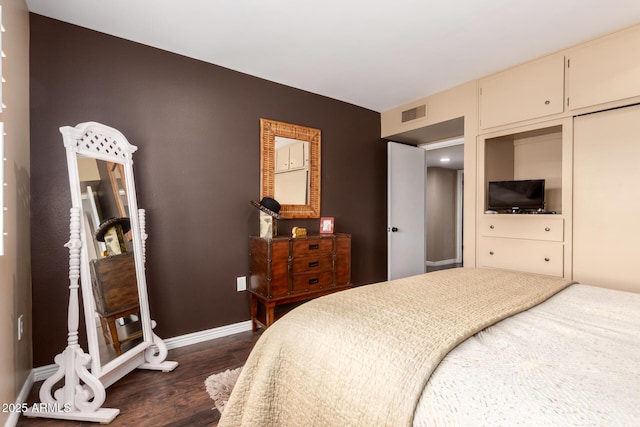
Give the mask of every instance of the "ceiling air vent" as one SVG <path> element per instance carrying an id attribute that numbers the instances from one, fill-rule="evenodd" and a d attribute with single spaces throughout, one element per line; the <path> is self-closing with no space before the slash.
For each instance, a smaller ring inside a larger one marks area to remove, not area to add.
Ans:
<path id="1" fill-rule="evenodd" d="M 421 105 L 408 110 L 402 111 L 402 123 L 403 123 L 420 118 L 426 117 L 426 104 Z"/>

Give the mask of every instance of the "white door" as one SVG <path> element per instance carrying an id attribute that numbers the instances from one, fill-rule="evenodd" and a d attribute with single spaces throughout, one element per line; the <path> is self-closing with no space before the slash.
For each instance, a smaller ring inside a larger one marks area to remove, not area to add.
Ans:
<path id="1" fill-rule="evenodd" d="M 425 150 L 421 148 L 388 141 L 388 276 L 389 280 L 425 273 L 426 249 L 425 222 L 425 191 L 426 161 Z"/>

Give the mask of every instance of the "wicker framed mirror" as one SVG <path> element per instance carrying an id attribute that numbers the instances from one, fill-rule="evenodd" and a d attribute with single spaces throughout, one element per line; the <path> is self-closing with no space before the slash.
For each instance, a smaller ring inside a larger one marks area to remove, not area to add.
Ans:
<path id="1" fill-rule="evenodd" d="M 281 205 L 280 214 L 287 218 L 320 218 L 320 209 L 321 131 L 318 129 L 261 118 L 260 122 L 261 142 L 261 197 L 271 197 L 279 201 Z"/>

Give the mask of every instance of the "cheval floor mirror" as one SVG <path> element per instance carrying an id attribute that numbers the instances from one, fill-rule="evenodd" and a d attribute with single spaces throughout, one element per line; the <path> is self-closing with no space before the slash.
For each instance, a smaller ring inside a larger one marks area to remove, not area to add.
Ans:
<path id="1" fill-rule="evenodd" d="M 59 370 L 44 382 L 40 390 L 41 410 L 25 412 L 25 416 L 109 423 L 120 413 L 119 409 L 102 407 L 106 397 L 106 388 L 136 368 L 171 371 L 177 366 L 178 362 L 166 361 L 167 347 L 153 331 L 155 324 L 150 317 L 145 272 L 145 210 L 138 209 L 134 179 L 132 155 L 138 148 L 129 143 L 122 133 L 115 129 L 96 122 L 86 122 L 73 127 L 60 127 L 66 151 L 72 203 L 70 211 L 70 241 L 65 245 L 69 250 L 69 280 L 68 333 L 67 347 L 54 358 Z M 88 354 L 79 345 L 79 287 L 81 291 L 88 347 Z"/>

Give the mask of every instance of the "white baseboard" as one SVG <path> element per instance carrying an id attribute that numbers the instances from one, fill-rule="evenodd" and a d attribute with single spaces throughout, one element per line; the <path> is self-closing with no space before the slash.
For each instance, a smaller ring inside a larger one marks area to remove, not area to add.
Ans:
<path id="1" fill-rule="evenodd" d="M 21 405 L 27 401 L 28 396 L 35 381 L 34 378 L 34 374 L 33 369 L 28 376 L 16 400 L 16 405 Z M 21 415 L 21 411 L 11 411 L 9 416 L 5 423 L 5 427 L 15 427 Z"/>
<path id="2" fill-rule="evenodd" d="M 179 336 L 163 340 L 169 350 L 203 342 L 214 339 L 252 330 L 252 321 L 247 321 L 220 327 Z"/>
<path id="3" fill-rule="evenodd" d="M 444 265 L 453 264 L 457 263 L 458 261 L 454 258 L 455 259 L 451 259 L 436 261 L 426 261 L 426 265 L 430 267 L 435 267 Z"/>
<path id="4" fill-rule="evenodd" d="M 214 339 L 252 330 L 252 323 L 250 320 L 233 324 L 179 336 L 163 340 L 168 350 L 182 347 L 207 341 Z M 33 368 L 30 374 L 22 389 L 18 400 L 20 403 L 25 402 L 29 392 L 35 382 L 46 380 L 58 370 L 58 365 L 54 364 Z M 15 424 L 5 424 L 8 426 L 16 425 Z"/>

